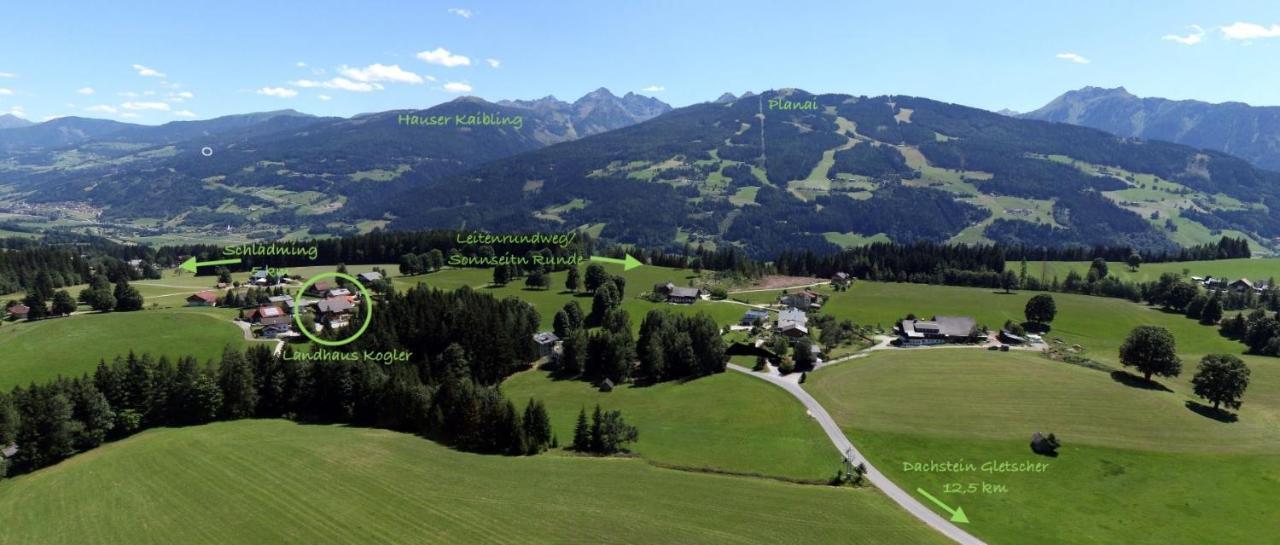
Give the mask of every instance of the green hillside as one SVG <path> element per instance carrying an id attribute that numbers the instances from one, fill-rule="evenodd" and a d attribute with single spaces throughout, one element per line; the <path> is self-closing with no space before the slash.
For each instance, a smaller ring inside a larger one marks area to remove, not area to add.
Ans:
<path id="1" fill-rule="evenodd" d="M 1049 361 L 1035 355 L 946 348 L 944 358 L 937 349 L 884 353 L 814 372 L 805 386 L 829 411 L 854 442 L 899 485 L 910 490 L 924 488 L 951 505 L 965 508 L 972 533 L 993 543 L 1025 543 L 1030 535 L 1043 544 L 1167 543 L 1172 544 L 1230 543 L 1263 545 L 1272 542 L 1271 517 L 1280 507 L 1273 490 L 1280 479 L 1280 412 L 1280 368 L 1274 360 L 1251 360 L 1254 378 L 1237 423 L 1223 423 L 1188 409 L 1188 388 L 1179 382 L 1172 392 L 1136 388 L 1113 380 L 1104 372 Z M 908 471 L 904 465 L 931 461 L 1046 463 L 1045 471 L 1010 473 Z M 1032 432 L 1054 432 L 1063 444 L 1056 458 L 1034 455 L 1028 447 Z M 973 483 L 1003 486 L 1007 491 L 947 493 L 947 487 Z"/>
<path id="2" fill-rule="evenodd" d="M 288 543 L 410 544 L 537 543 L 773 543 L 929 544 L 946 542 L 872 489 L 845 489 L 658 469 L 638 460 L 585 458 L 548 455 L 515 459 L 459 453 L 419 438 L 387 431 L 325 426 L 305 426 L 282 421 L 242 421 L 191 428 L 156 430 L 102 448 L 34 474 L 0 483 L 0 543 L 37 543 L 50 545 Z"/>

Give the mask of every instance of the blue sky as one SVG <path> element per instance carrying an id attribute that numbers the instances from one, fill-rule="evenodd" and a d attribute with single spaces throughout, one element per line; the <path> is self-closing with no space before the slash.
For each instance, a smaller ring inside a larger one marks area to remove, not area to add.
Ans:
<path id="1" fill-rule="evenodd" d="M 1280 105 L 1280 3 L 1272 2 L 982 2 L 848 2 L 662 1 L 485 2 L 479 1 L 124 2 L 26 2 L 5 6 L 5 31 L 0 34 L 0 113 L 17 113 L 35 122 L 52 116 L 77 115 L 149 123 L 285 108 L 332 116 L 432 105 L 466 94 L 492 99 L 552 96 L 570 100 L 599 87 L 651 95 L 677 106 L 713 99 L 722 93 L 796 86 L 814 92 L 917 95 L 991 109 L 1033 110 L 1064 91 L 1087 85 L 1124 86 L 1136 95 Z"/>

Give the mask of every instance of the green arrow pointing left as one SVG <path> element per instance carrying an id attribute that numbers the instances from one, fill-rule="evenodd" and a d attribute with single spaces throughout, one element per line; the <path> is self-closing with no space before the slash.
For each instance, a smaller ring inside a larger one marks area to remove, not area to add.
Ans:
<path id="1" fill-rule="evenodd" d="M 951 515 L 950 521 L 960 523 L 968 523 L 970 522 L 962 508 L 960 507 L 952 509 L 944 503 L 921 488 L 918 488 L 917 491 L 938 506 Z"/>
<path id="2" fill-rule="evenodd" d="M 624 265 L 624 271 L 628 271 L 644 264 L 629 254 L 625 254 L 625 259 L 612 258 L 597 256 L 591 256 L 589 260 L 600 262 Z"/>
<path id="3" fill-rule="evenodd" d="M 186 270 L 192 273 L 196 273 L 199 266 L 200 267 L 236 264 L 241 263 L 241 259 L 237 258 L 202 262 L 198 262 L 195 257 L 191 257 L 180 265 L 180 269 Z"/>

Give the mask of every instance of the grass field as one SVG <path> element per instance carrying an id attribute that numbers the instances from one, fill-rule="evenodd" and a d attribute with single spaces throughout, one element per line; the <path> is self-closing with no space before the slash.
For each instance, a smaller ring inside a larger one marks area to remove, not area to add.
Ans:
<path id="1" fill-rule="evenodd" d="M 1158 279 L 1162 273 L 1170 272 L 1182 275 L 1185 269 L 1189 276 L 1210 276 L 1237 279 L 1243 277 L 1256 281 L 1275 277 L 1280 279 L 1280 257 L 1266 259 L 1240 259 L 1142 264 L 1137 272 L 1133 272 L 1123 263 L 1111 261 L 1108 265 L 1109 274 L 1127 281 L 1153 281 Z M 1083 277 L 1088 273 L 1090 262 L 1035 261 L 1028 263 L 1028 276 L 1042 277 L 1051 282 L 1056 275 L 1061 281 L 1065 279 L 1070 270 L 1074 270 Z M 1020 265 L 1016 263 L 1007 264 L 1016 271 Z"/>
<path id="2" fill-rule="evenodd" d="M 101 448 L 40 472 L 0 483 L 0 544 L 163 544 L 224 545 L 230 543 L 439 544 L 504 543 L 758 543 L 937 544 L 946 542 L 872 489 L 835 488 L 659 469 L 635 459 L 602 459 L 547 455 L 525 458 L 508 458 L 460 453 L 419 438 L 386 431 L 324 426 L 303 426 L 283 421 L 244 421 L 191 428 L 156 430 Z"/>
<path id="3" fill-rule="evenodd" d="M 1238 422 L 1226 423 L 1199 415 L 1184 404 L 1192 398 L 1179 383 L 1172 392 L 1135 388 L 1113 380 L 1108 373 L 1049 361 L 1032 354 L 998 353 L 963 348 L 885 352 L 814 372 L 805 385 L 874 463 L 905 489 L 923 488 L 954 507 L 962 506 L 971 520 L 970 531 L 992 543 L 1097 544 L 1124 543 L 1201 544 L 1205 543 L 1274 544 L 1274 516 L 1280 505 L 1274 490 L 1280 479 L 1280 362 L 1253 360 L 1253 380 Z M 909 472 L 903 464 L 933 461 L 1047 462 L 1043 473 Z M 1064 445 L 1056 459 L 1033 455 L 1028 445 L 1032 431 L 1055 432 Z M 983 483 L 1008 487 L 1006 492 L 946 493 L 947 485 Z"/>
<path id="4" fill-rule="evenodd" d="M 669 466 L 692 467 L 736 473 L 747 473 L 803 480 L 826 481 L 840 468 L 841 458 L 815 422 L 804 414 L 799 404 L 784 392 L 756 379 L 729 372 L 686 382 L 669 382 L 647 387 L 620 386 L 610 393 L 601 393 L 589 383 L 580 381 L 552 380 L 546 372 L 536 370 L 514 376 L 504 383 L 503 390 L 521 408 L 530 396 L 545 402 L 563 446 L 568 446 L 579 410 L 584 407 L 589 414 L 597 403 L 605 410 L 618 409 L 640 432 L 640 440 L 630 448 L 646 460 Z"/>
<path id="5" fill-rule="evenodd" d="M 13 386 L 51 380 L 59 375 L 74 376 L 93 371 L 100 359 L 111 360 L 115 357 L 133 352 L 174 357 L 191 355 L 203 360 L 220 356 L 226 346 L 245 346 L 244 333 L 231 321 L 235 316 L 235 311 L 210 308 L 180 308 L 122 313 L 88 314 L 31 322 L 3 323 L 0 332 L 0 390 L 7 390 Z"/>

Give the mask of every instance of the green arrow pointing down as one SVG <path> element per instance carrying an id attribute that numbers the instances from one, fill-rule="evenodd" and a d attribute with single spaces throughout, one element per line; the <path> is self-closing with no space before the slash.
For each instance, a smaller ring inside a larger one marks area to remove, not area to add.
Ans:
<path id="1" fill-rule="evenodd" d="M 945 511 L 951 515 L 950 521 L 953 522 L 966 524 L 970 522 L 962 508 L 960 507 L 955 508 L 954 510 L 938 499 L 922 489 L 918 488 L 917 491 Z"/>
<path id="2" fill-rule="evenodd" d="M 626 253 L 625 259 L 612 258 L 596 256 L 591 256 L 589 260 L 607 263 L 623 265 L 624 271 L 628 271 L 643 264 L 643 263 Z"/>
<path id="3" fill-rule="evenodd" d="M 238 258 L 203 262 L 198 262 L 195 257 L 191 257 L 180 265 L 180 269 L 186 270 L 192 273 L 196 273 L 198 268 L 200 267 L 235 264 L 241 263 L 241 259 Z"/>

